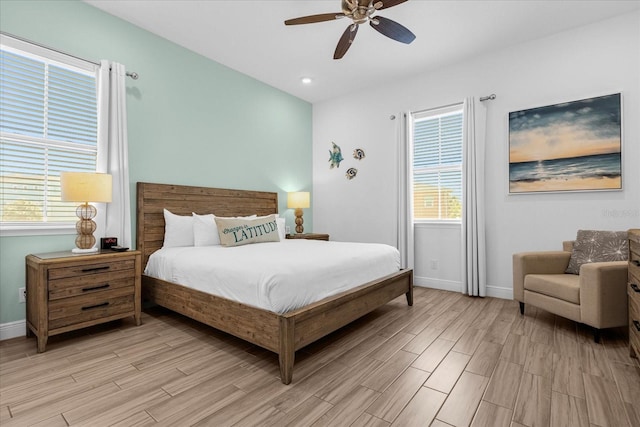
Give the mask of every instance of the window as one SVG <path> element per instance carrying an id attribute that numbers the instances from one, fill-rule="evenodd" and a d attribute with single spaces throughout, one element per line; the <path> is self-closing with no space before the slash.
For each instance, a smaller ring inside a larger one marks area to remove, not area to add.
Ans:
<path id="1" fill-rule="evenodd" d="M 95 171 L 97 159 L 97 94 L 96 81 L 97 65 L 10 37 L 2 34 L 0 48 L 0 225 L 3 230 L 21 230 L 51 228 L 67 228 L 77 221 L 75 213 L 76 203 L 62 202 L 59 181 L 60 171 Z"/>
<path id="2" fill-rule="evenodd" d="M 423 220 L 433 220 L 460 221 L 462 213 L 462 162 L 463 118 L 462 104 L 451 107 L 412 114 L 413 185 L 414 219 L 418 221 Z"/>

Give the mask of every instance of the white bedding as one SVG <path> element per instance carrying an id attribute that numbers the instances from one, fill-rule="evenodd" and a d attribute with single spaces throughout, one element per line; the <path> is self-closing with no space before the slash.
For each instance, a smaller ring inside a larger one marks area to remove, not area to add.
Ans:
<path id="1" fill-rule="evenodd" d="M 334 242 L 294 239 L 277 242 L 262 243 L 233 247 L 212 246 L 200 247 L 178 247 L 162 248 L 151 255 L 145 269 L 147 275 L 281 314 L 301 307 L 398 271 L 400 267 L 400 257 L 397 248 L 382 244 Z"/>

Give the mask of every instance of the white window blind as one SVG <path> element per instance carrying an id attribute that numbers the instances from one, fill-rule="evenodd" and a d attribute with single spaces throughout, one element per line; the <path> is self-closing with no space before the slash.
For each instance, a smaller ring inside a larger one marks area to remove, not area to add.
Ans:
<path id="1" fill-rule="evenodd" d="M 462 210 L 462 139 L 463 119 L 462 104 L 457 106 L 417 113 L 412 114 L 413 179 L 414 209 L 414 220 L 453 220 L 460 221 Z"/>
<path id="2" fill-rule="evenodd" d="M 26 42 L 2 35 L 0 47 L 0 226 L 4 229 L 23 229 L 74 224 L 77 219 L 75 213 L 76 203 L 62 202 L 59 181 L 60 171 L 95 171 L 97 154 L 97 100 L 96 77 L 97 66 Z"/>

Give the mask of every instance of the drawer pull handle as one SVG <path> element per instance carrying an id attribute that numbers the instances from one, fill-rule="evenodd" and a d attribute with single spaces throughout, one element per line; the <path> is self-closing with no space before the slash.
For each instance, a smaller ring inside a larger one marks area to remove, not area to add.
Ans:
<path id="1" fill-rule="evenodd" d="M 633 320 L 633 323 L 636 329 L 640 332 L 640 322 L 636 320 Z"/>
<path id="2" fill-rule="evenodd" d="M 633 283 L 629 285 L 631 286 L 630 287 L 635 291 L 633 292 L 640 292 L 640 287 L 637 287 L 639 286 Z"/>
<path id="3" fill-rule="evenodd" d="M 83 272 L 88 272 L 104 270 L 107 270 L 111 267 L 109 266 L 103 266 L 99 267 L 96 267 L 84 269 L 80 270 Z"/>
<path id="4" fill-rule="evenodd" d="M 90 306 L 82 307 L 82 309 L 83 311 L 97 308 L 109 306 L 109 302 L 105 302 L 103 303 Z"/>
<path id="5" fill-rule="evenodd" d="M 105 284 L 91 287 L 82 288 L 82 291 L 85 292 L 97 290 L 101 289 L 105 289 L 110 287 L 110 284 L 108 283 Z"/>

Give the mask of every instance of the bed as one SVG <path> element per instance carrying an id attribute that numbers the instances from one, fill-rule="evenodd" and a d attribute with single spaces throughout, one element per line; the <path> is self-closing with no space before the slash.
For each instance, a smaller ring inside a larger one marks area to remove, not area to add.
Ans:
<path id="1" fill-rule="evenodd" d="M 144 299 L 274 352 L 278 354 L 281 380 L 285 385 L 292 382 L 294 360 L 296 351 L 394 299 L 404 294 L 409 305 L 413 305 L 413 270 L 401 270 L 368 282 L 357 287 L 323 299 L 300 308 L 281 314 L 143 274 L 142 279 L 142 294 Z M 137 187 L 137 249 L 142 252 L 143 270 L 146 266 L 150 255 L 162 248 L 164 236 L 164 208 L 178 215 L 203 214 L 214 213 L 218 216 L 270 215 L 278 212 L 278 193 L 138 182 Z"/>

